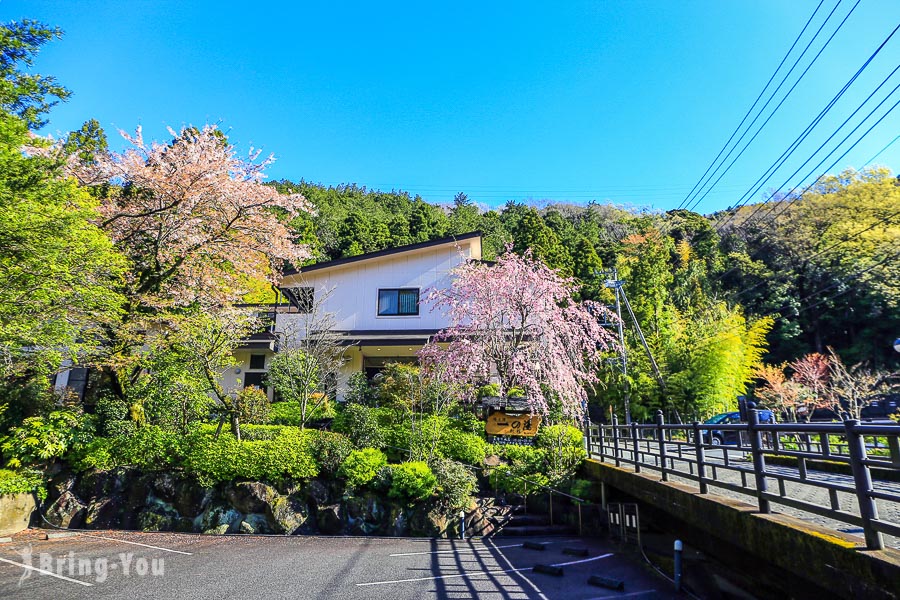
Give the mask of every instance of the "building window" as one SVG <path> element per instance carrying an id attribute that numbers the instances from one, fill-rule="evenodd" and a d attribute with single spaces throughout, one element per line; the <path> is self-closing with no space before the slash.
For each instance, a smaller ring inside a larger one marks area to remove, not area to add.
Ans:
<path id="1" fill-rule="evenodd" d="M 243 384 L 245 388 L 248 387 L 253 386 L 265 391 L 266 387 L 262 384 L 266 375 L 263 371 L 258 373 L 245 373 Z"/>
<path id="2" fill-rule="evenodd" d="M 295 287 L 293 288 L 285 288 L 284 291 L 291 303 L 297 308 L 299 313 L 306 314 L 311 314 L 314 306 L 314 287 Z"/>
<path id="3" fill-rule="evenodd" d="M 261 370 L 265 369 L 265 354 L 252 354 L 250 357 L 249 369 L 256 370 Z"/>
<path id="4" fill-rule="evenodd" d="M 419 288 L 408 288 L 406 289 L 380 289 L 378 293 L 378 309 L 377 314 L 380 316 L 398 316 L 419 315 Z"/>

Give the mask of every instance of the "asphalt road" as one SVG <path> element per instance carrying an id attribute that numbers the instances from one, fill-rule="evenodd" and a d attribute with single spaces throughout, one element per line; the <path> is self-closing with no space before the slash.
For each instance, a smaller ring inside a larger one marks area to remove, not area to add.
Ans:
<path id="1" fill-rule="evenodd" d="M 39 540 L 43 532 L 29 532 L 16 536 L 11 543 L 0 544 L 0 598 L 54 599 L 103 598 L 252 599 L 305 598 L 350 600 L 357 599 L 481 598 L 510 599 L 676 598 L 670 583 L 642 565 L 620 556 L 606 541 L 588 538 L 557 538 L 531 539 L 548 542 L 545 551 L 524 549 L 519 538 L 496 538 L 492 540 L 443 540 L 388 538 L 354 538 L 234 536 L 207 536 L 187 534 L 146 534 L 127 532 L 98 532 L 51 540 Z M 620 592 L 586 584 L 593 573 L 625 581 L 625 590 Z M 564 565 L 562 577 L 531 572 L 536 563 Z M 563 548 L 588 548 L 589 557 L 574 556 L 563 553 Z"/>

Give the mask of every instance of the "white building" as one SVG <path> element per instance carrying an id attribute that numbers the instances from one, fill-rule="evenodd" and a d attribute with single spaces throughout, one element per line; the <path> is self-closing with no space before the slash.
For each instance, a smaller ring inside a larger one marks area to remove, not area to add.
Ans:
<path id="1" fill-rule="evenodd" d="M 344 399 L 350 374 L 363 371 L 371 378 L 388 362 L 414 361 L 416 353 L 434 334 L 450 325 L 439 311 L 432 312 L 422 299 L 429 289 L 448 287 L 450 283 L 450 271 L 468 259 L 481 260 L 481 234 L 475 232 L 312 265 L 285 273 L 280 288 L 291 302 L 266 308 L 273 325 L 269 332 L 254 335 L 235 355 L 241 365 L 225 374 L 226 390 L 241 385 L 261 385 L 271 358 L 277 350 L 275 341 L 279 333 L 298 330 L 298 320 L 306 318 L 313 298 L 321 302 L 321 311 L 333 314 L 335 322 L 334 330 L 340 337 L 340 344 L 346 348 L 344 365 L 336 377 L 336 395 L 338 400 Z"/>

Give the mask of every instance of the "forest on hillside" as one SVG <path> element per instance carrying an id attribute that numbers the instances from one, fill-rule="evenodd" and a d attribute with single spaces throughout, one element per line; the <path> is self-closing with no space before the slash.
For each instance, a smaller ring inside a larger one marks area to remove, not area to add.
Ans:
<path id="1" fill-rule="evenodd" d="M 775 198 L 706 216 L 685 210 L 655 211 L 601 203 L 533 205 L 511 201 L 496 210 L 483 210 L 462 191 L 448 205 L 434 205 L 401 191 L 383 192 L 353 185 L 330 186 L 282 181 L 273 184 L 282 192 L 299 192 L 311 202 L 316 213 L 299 215 L 291 224 L 297 234 L 313 246 L 312 263 L 473 231 L 484 233 L 484 259 L 493 259 L 508 246 L 520 254 L 527 249 L 548 265 L 576 279 L 583 298 L 612 302 L 602 270 L 616 268 L 660 370 L 665 388 L 660 385 L 630 323 L 625 327 L 631 368 L 629 380 L 637 417 L 670 403 L 689 411 L 727 407 L 724 401 L 755 381 L 752 365 L 759 359 L 771 364 L 790 362 L 810 353 L 827 354 L 831 348 L 846 364 L 870 369 L 897 370 L 899 357 L 891 345 L 900 332 L 900 284 L 896 278 L 900 237 L 900 181 L 885 167 L 825 176 L 802 194 Z M 610 369 L 600 403 L 619 403 L 623 387 L 616 369 Z"/>

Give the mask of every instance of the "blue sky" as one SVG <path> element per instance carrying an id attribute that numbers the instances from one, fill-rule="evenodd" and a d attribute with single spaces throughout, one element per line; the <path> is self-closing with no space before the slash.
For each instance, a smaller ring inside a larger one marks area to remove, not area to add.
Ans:
<path id="1" fill-rule="evenodd" d="M 406 190 L 434 202 L 449 202 L 458 190 L 491 207 L 509 200 L 611 202 L 668 210 L 679 205 L 739 122 L 815 8 L 819 0 L 734 0 L 397 3 L 247 2 L 0 0 L 0 20 L 34 18 L 64 28 L 65 38 L 46 47 L 35 64 L 36 71 L 54 75 L 75 93 L 69 102 L 55 108 L 45 133 L 65 133 L 93 116 L 108 130 L 113 148 L 123 147 L 115 131 L 142 125 L 147 137 L 167 139 L 166 126 L 218 122 L 240 148 L 261 147 L 277 156 L 269 177 Z M 780 155 L 900 21 L 900 1 L 863 0 L 762 133 L 697 208 L 706 213 L 735 203 Z M 900 31 L 765 187 L 778 187 L 900 62 Z M 834 168 L 859 167 L 900 134 L 899 107 Z M 844 0 L 772 105 L 777 103 L 856 0 Z M 898 170 L 900 140 L 875 161 Z M 852 122 L 851 127 L 900 81 L 900 72 Z M 825 0 L 801 48 L 838 0 Z M 900 99 L 899 91 L 869 123 Z M 818 159 L 789 182 L 797 185 Z"/>

